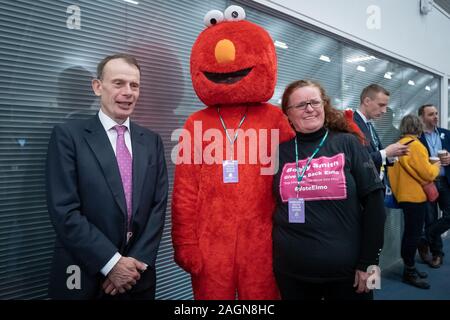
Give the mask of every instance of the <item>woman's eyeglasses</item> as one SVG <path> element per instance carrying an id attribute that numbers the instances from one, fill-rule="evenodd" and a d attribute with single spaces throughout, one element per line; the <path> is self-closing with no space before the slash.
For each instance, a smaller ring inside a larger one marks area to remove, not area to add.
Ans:
<path id="1" fill-rule="evenodd" d="M 306 110 L 307 106 L 310 105 L 313 109 L 318 108 L 322 105 L 323 101 L 317 100 L 311 100 L 309 101 L 305 101 L 298 104 L 297 105 L 288 107 L 287 109 L 289 109 L 293 108 L 297 110 L 302 110 L 302 111 Z"/>

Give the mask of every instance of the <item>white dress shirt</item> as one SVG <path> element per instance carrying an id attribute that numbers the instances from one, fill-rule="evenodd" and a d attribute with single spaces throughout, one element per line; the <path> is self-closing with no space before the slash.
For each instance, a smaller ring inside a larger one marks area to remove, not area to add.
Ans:
<path id="1" fill-rule="evenodd" d="M 100 109 L 98 115 L 101 123 L 105 130 L 107 134 L 115 154 L 116 154 L 117 131 L 113 127 L 117 125 L 120 125 L 113 120 L 108 116 Z M 130 120 L 128 117 L 125 122 L 121 125 L 126 126 L 128 130 L 124 134 L 125 142 L 126 146 L 129 151 L 132 157 L 132 148 L 130 130 Z"/>

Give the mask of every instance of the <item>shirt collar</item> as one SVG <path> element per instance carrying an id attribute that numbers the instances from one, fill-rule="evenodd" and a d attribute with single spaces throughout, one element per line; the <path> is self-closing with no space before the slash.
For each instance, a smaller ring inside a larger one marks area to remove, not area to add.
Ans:
<path id="1" fill-rule="evenodd" d="M 131 132 L 130 129 L 130 121 L 129 116 L 122 125 L 117 123 L 107 115 L 100 109 L 98 115 L 100 121 L 106 132 L 114 128 L 113 127 L 117 125 L 121 125 L 126 126 L 129 132 Z"/>
<path id="2" fill-rule="evenodd" d="M 363 113 L 359 110 L 356 110 L 356 111 L 360 116 L 366 124 L 370 122 L 372 121 L 367 120 L 367 119 Z"/>
<path id="3" fill-rule="evenodd" d="M 435 128 L 431 131 L 425 131 L 424 129 L 424 133 L 427 134 L 432 135 L 430 134 L 437 133 L 435 134 L 439 135 L 439 131 L 438 131 L 437 127 L 433 127 Z"/>

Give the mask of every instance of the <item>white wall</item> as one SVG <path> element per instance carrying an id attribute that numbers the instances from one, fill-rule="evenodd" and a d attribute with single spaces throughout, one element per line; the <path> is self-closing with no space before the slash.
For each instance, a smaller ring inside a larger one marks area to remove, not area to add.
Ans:
<path id="1" fill-rule="evenodd" d="M 421 15 L 419 9 L 419 0 L 254 0 L 257 2 L 293 16 L 299 19 L 378 51 L 425 69 L 440 75 L 450 75 L 450 19 L 436 7 L 427 15 Z M 373 11 L 367 13 L 367 9 L 373 5 L 379 7 L 380 29 L 369 29 L 366 22 L 373 17 Z"/>

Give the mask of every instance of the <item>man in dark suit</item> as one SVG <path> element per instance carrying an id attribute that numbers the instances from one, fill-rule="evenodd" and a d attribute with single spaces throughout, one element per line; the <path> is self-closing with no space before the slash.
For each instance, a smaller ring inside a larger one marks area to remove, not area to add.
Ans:
<path id="1" fill-rule="evenodd" d="M 450 131 L 443 128 L 438 127 L 438 109 L 432 104 L 426 104 L 419 108 L 418 113 L 424 124 L 424 131 L 419 140 L 424 144 L 428 151 L 430 157 L 439 157 L 441 162 L 441 170 L 439 175 L 435 182 L 439 192 L 439 197 L 436 203 L 430 203 L 430 209 L 425 222 L 425 237 L 421 239 L 418 249 L 421 258 L 433 268 L 439 268 L 443 261 L 443 245 L 441 235 L 450 228 L 450 154 L 439 154 L 439 150 L 450 151 Z M 444 214 L 438 219 L 437 203 Z M 429 257 L 429 249 L 431 249 L 432 257 Z"/>
<path id="2" fill-rule="evenodd" d="M 372 120 L 379 119 L 382 115 L 386 113 L 390 95 L 388 91 L 382 87 L 376 84 L 372 84 L 364 88 L 360 96 L 360 104 L 359 109 L 354 112 L 353 119 L 363 133 L 366 139 L 365 146 L 371 157 L 379 174 L 383 165 L 391 165 L 394 161 L 394 157 L 405 155 L 408 151 L 408 147 L 397 142 L 392 144 L 385 148 L 384 148 L 372 122 Z M 380 178 L 383 178 L 383 173 L 381 173 Z"/>
<path id="3" fill-rule="evenodd" d="M 155 261 L 162 234 L 167 203 L 168 181 L 162 141 L 159 135 L 129 121 L 139 96 L 140 69 L 136 60 L 129 55 L 119 54 L 104 58 L 97 67 L 98 78 L 92 81 L 93 90 L 100 99 L 101 106 L 98 114 L 91 119 L 72 121 L 54 128 L 49 144 L 47 159 L 47 200 L 50 217 L 56 232 L 55 247 L 50 277 L 49 294 L 53 299 L 99 299 L 103 298 L 134 299 L 154 299 L 156 282 Z"/>

